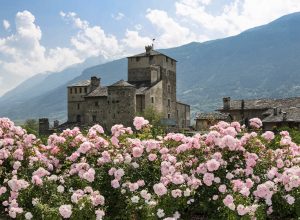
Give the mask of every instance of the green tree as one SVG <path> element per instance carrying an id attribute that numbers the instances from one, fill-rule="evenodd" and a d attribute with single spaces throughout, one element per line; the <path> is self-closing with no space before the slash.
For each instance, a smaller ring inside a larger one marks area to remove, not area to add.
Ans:
<path id="1" fill-rule="evenodd" d="M 163 117 L 162 113 L 158 112 L 157 110 L 152 107 L 148 107 L 141 113 L 136 114 L 139 116 L 141 116 L 148 120 L 149 122 L 152 126 L 152 134 L 153 136 L 162 135 L 166 133 L 166 128 L 161 122 L 161 120 Z"/>
<path id="2" fill-rule="evenodd" d="M 38 121 L 35 119 L 27 119 L 22 126 L 25 130 L 27 130 L 28 133 L 31 133 L 37 136 L 38 134 Z"/>

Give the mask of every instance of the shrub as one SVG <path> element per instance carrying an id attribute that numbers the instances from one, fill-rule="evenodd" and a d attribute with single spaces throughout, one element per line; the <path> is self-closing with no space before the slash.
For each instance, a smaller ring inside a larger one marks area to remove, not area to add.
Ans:
<path id="1" fill-rule="evenodd" d="M 288 132 L 282 131 L 277 138 L 271 132 L 263 133 L 259 129 L 260 121 L 253 120 L 254 131 L 248 132 L 236 122 L 231 123 L 221 122 L 211 128 L 210 133 L 203 135 L 197 134 L 190 138 L 180 133 L 170 133 L 164 136 L 153 136 L 152 128 L 144 118 L 136 118 L 134 131 L 119 124 L 112 127 L 110 136 L 105 135 L 101 125 L 95 125 L 84 135 L 79 128 L 68 129 L 59 134 L 50 135 L 45 145 L 35 136 L 16 126 L 9 119 L 1 118 L 0 123 L 0 191 L 1 213 L 8 215 L 12 218 L 25 219 L 167 219 L 190 219 L 192 215 L 198 214 L 209 219 L 255 219 L 278 218 L 283 219 L 300 217 L 299 209 L 300 203 L 299 189 L 300 183 L 300 147 L 293 142 Z"/>

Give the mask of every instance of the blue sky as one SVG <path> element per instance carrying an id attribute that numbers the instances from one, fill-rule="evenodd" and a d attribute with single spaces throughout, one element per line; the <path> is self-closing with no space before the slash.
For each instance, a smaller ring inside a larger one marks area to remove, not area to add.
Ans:
<path id="1" fill-rule="evenodd" d="M 165 0 L 90 0 L 86 1 L 80 0 L 0 0 L 0 95 L 11 89 L 21 82 L 38 73 L 59 71 L 70 65 L 82 62 L 89 57 L 99 57 L 99 60 L 107 61 L 142 51 L 145 44 L 151 43 L 151 39 L 155 38 L 155 46 L 159 48 L 166 48 L 178 46 L 194 41 L 199 42 L 235 35 L 249 28 L 265 24 L 286 14 L 300 11 L 300 0 L 294 0 Z"/>

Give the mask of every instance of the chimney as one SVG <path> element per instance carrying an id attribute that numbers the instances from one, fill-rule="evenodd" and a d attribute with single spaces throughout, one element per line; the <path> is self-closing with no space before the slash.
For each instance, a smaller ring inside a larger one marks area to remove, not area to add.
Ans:
<path id="1" fill-rule="evenodd" d="M 49 132 L 50 125 L 49 124 L 49 119 L 47 118 L 40 118 L 39 121 L 39 135 L 47 135 Z"/>
<path id="2" fill-rule="evenodd" d="M 225 110 L 229 110 L 230 108 L 230 97 L 224 97 L 223 100 L 223 109 Z"/>
<path id="3" fill-rule="evenodd" d="M 100 82 L 101 78 L 97 78 L 96 76 L 92 76 L 91 79 L 91 91 L 95 90 L 96 88 L 100 86 Z"/>
<path id="4" fill-rule="evenodd" d="M 57 120 L 56 119 L 53 123 L 54 128 L 57 128 L 59 125 L 59 121 Z"/>
<path id="5" fill-rule="evenodd" d="M 278 113 L 278 107 L 274 107 L 273 110 L 273 114 L 275 117 Z"/>
<path id="6" fill-rule="evenodd" d="M 147 45 L 149 46 L 145 46 L 146 54 L 148 57 L 153 49 L 153 46 L 151 45 Z"/>
<path id="7" fill-rule="evenodd" d="M 244 110 L 245 106 L 245 101 L 243 100 L 241 100 L 241 109 Z"/>
<path id="8" fill-rule="evenodd" d="M 282 112 L 283 116 L 283 121 L 287 121 L 287 112 Z"/>

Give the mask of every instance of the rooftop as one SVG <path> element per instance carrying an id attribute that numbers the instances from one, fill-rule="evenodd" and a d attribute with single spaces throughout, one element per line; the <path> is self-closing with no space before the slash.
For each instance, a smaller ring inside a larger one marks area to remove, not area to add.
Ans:
<path id="1" fill-rule="evenodd" d="M 197 119 L 201 119 L 216 120 L 227 120 L 228 118 L 228 114 L 221 113 L 217 112 L 209 112 L 207 113 L 197 113 L 196 118 Z"/>
<path id="2" fill-rule="evenodd" d="M 67 87 L 78 87 L 85 86 L 89 86 L 91 82 L 91 80 L 82 80 L 84 81 L 80 81 L 72 84 Z"/>
<path id="3" fill-rule="evenodd" d="M 101 86 L 98 87 L 87 95 L 86 97 L 104 97 L 108 95 L 107 88 L 108 87 L 99 87 Z"/>
<path id="4" fill-rule="evenodd" d="M 115 83 L 109 86 L 112 87 L 135 87 L 135 86 L 123 80 L 119 80 L 121 81 L 118 81 Z"/>
<path id="5" fill-rule="evenodd" d="M 273 113 L 265 118 L 263 120 L 264 124 L 266 122 L 281 122 L 285 121 L 290 122 L 300 122 L 300 108 L 298 107 L 292 107 L 288 108 L 278 109 L 278 111 L 277 115 L 273 115 L 275 114 Z M 284 120 L 284 113 L 286 113 L 286 120 Z"/>
<path id="6" fill-rule="evenodd" d="M 285 108 L 292 107 L 300 107 L 300 97 L 294 97 L 292 98 L 272 99 L 258 99 L 248 100 L 244 100 L 244 109 L 268 109 L 274 107 L 287 107 Z M 240 110 L 242 105 L 242 100 L 231 100 L 230 103 L 230 110 Z M 223 110 L 223 109 L 224 108 L 220 109 Z"/>
<path id="7" fill-rule="evenodd" d="M 127 58 L 142 57 L 151 56 L 162 55 L 167 57 L 177 62 L 174 58 L 168 56 L 158 51 L 152 49 L 148 55 L 146 52 L 131 56 L 127 57 Z"/>

